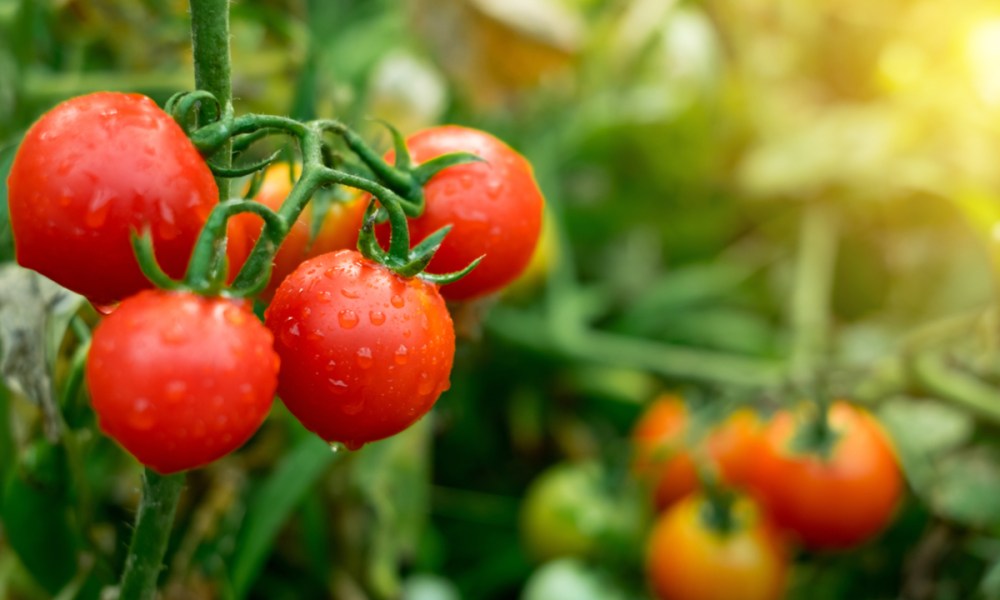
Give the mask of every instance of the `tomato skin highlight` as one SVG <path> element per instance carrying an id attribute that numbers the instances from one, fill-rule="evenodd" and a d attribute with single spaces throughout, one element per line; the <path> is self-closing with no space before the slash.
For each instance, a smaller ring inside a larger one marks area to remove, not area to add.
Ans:
<path id="1" fill-rule="evenodd" d="M 449 224 L 454 225 L 426 270 L 431 273 L 445 273 L 461 270 L 477 258 L 485 255 L 481 263 L 468 275 L 456 282 L 442 286 L 441 293 L 447 300 L 468 300 L 488 295 L 499 290 L 516 279 L 528 265 L 540 234 L 544 201 L 530 165 L 525 158 L 498 139 L 482 131 L 456 126 L 441 126 L 421 131 L 408 138 L 406 144 L 413 160 L 418 164 L 444 154 L 461 151 L 474 153 L 487 161 L 456 165 L 443 170 L 430 179 L 424 187 L 426 210 L 420 217 L 410 220 L 411 245 L 415 245 L 432 233 Z M 389 240 L 389 226 L 383 223 L 378 229 L 379 241 L 386 247 Z M 391 163 L 394 155 L 390 152 L 385 159 Z"/>
<path id="2" fill-rule="evenodd" d="M 272 335 L 245 306 L 226 299 L 201 297 L 190 293 L 146 290 L 123 301 L 115 312 L 102 321 L 95 330 L 86 368 L 86 379 L 100 428 L 142 463 L 165 475 L 202 466 L 235 450 L 253 435 L 269 412 L 277 382 L 278 358 L 272 349 Z"/>
<path id="3" fill-rule="evenodd" d="M 656 597 L 663 600 L 777 600 L 783 597 L 788 567 L 786 550 L 767 522 L 759 519 L 752 502 L 739 499 L 733 508 L 737 522 L 734 530 L 724 534 L 713 530 L 702 517 L 707 502 L 701 495 L 692 495 L 675 504 L 659 516 L 648 541 L 645 565 L 647 576 Z"/>
<path id="4" fill-rule="evenodd" d="M 777 413 L 767 427 L 756 454 L 751 475 L 751 489 L 777 526 L 787 530 L 808 548 L 837 550 L 854 547 L 878 535 L 891 520 L 903 492 L 903 481 L 896 457 L 887 436 L 872 416 L 862 409 L 840 401 L 831 406 L 829 415 L 830 425 L 839 436 L 828 459 L 824 461 L 820 456 L 793 453 L 789 446 L 796 432 L 796 416 L 787 410 Z"/>
<path id="5" fill-rule="evenodd" d="M 326 253 L 342 249 L 356 248 L 366 206 L 361 195 L 357 194 L 351 200 L 331 204 L 315 237 L 311 237 L 312 203 L 308 204 L 292 225 L 286 237 L 275 256 L 270 281 L 261 296 L 269 299 L 283 279 L 306 259 Z M 278 211 L 292 189 L 291 166 L 287 163 L 277 163 L 267 168 L 259 190 L 253 199 L 267 206 L 274 211 Z M 234 237 L 235 258 L 231 252 L 231 273 L 236 273 L 245 261 L 260 235 L 263 225 L 261 219 L 249 213 L 240 213 L 229 222 L 238 224 L 240 238 Z M 294 172 L 302 171 L 299 166 Z"/>
<path id="6" fill-rule="evenodd" d="M 8 181 L 10 215 L 17 261 L 98 304 L 111 304 L 151 285 L 141 273 L 130 243 L 130 231 L 150 228 L 158 261 L 169 275 L 180 278 L 185 272 L 196 238 L 218 198 L 218 190 L 210 170 L 178 125 L 149 98 L 136 94 L 101 92 L 69 99 L 46 113 L 30 128 L 16 154 Z"/>
<path id="7" fill-rule="evenodd" d="M 351 448 L 398 433 L 422 417 L 450 385 L 449 378 L 455 351 L 455 336 L 452 321 L 436 286 L 417 278 L 404 278 L 348 249 L 309 258 L 290 274 L 278 288 L 266 313 L 266 324 L 274 334 L 276 351 L 282 358 L 278 394 L 290 411 L 309 429 L 328 442 L 340 442 Z"/>

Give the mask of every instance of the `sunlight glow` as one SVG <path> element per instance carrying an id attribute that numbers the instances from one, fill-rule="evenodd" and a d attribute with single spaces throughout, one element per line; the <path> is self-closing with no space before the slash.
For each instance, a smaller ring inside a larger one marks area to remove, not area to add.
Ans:
<path id="1" fill-rule="evenodd" d="M 972 29 L 969 35 L 966 48 L 967 58 L 972 71 L 976 87 L 983 100 L 991 105 L 1000 105 L 1000 19 L 993 19 L 982 22 Z"/>

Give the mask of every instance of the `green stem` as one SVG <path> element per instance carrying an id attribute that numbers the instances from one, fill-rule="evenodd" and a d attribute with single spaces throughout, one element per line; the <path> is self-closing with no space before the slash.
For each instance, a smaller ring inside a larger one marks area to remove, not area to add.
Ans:
<path id="1" fill-rule="evenodd" d="M 120 585 L 119 598 L 131 600 L 152 600 L 156 595 L 157 581 L 161 570 L 178 500 L 185 480 L 184 473 L 162 476 L 147 467 L 143 477 L 143 488 L 134 531 Z"/>
<path id="2" fill-rule="evenodd" d="M 795 384 L 813 383 L 823 357 L 829 349 L 830 321 L 829 317 L 838 232 L 837 215 L 833 208 L 821 201 L 813 201 L 806 205 L 802 216 L 791 309 L 793 338 L 790 362 L 790 376 Z"/>
<path id="3" fill-rule="evenodd" d="M 190 0 L 192 23 L 192 40 L 196 88 L 212 93 L 222 106 L 223 115 L 216 115 L 224 120 L 233 115 L 229 37 L 229 0 Z M 214 163 L 224 167 L 231 167 L 231 143 L 227 140 L 212 158 Z M 230 184 L 228 178 L 216 177 L 220 199 L 225 200 L 229 198 Z"/>

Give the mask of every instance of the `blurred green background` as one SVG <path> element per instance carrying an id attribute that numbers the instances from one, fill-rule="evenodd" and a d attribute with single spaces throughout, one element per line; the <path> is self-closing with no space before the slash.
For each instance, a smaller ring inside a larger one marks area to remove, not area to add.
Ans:
<path id="1" fill-rule="evenodd" d="M 231 7 L 236 111 L 341 118 L 384 148 L 390 139 L 373 119 L 387 119 L 406 133 L 443 122 L 489 130 L 530 159 L 548 203 L 548 231 L 533 272 L 499 299 L 453 309 L 462 337 L 450 388 L 429 417 L 402 435 L 341 457 L 310 436 L 277 404 L 267 424 L 245 449 L 189 476 L 163 578 L 166 598 L 504 599 L 565 600 L 648 598 L 640 560 L 649 524 L 642 496 L 628 476 L 628 433 L 644 404 L 662 390 L 681 390 L 694 406 L 750 404 L 765 413 L 820 392 L 865 403 L 893 436 L 911 490 L 892 527 L 878 540 L 846 554 L 797 555 L 789 598 L 1000 599 L 1000 296 L 1000 9 L 989 1 L 875 0 L 310 0 L 242 0 Z M 120 572 L 138 493 L 138 465 L 97 432 L 86 402 L 66 379 L 75 341 L 66 331 L 69 314 L 96 318 L 89 308 L 15 269 L 6 214 L 0 215 L 0 477 L 0 598 L 94 598 Z M 0 172 L 6 173 L 20 137 L 36 117 L 63 99 L 95 90 L 137 90 L 161 102 L 193 84 L 186 3 L 178 0 L 0 0 Z M 528 485 L 551 466 L 567 463 L 599 474 L 570 480 L 575 505 L 551 527 L 581 528 L 591 541 L 570 556 L 540 562 L 524 544 L 517 520 Z"/>

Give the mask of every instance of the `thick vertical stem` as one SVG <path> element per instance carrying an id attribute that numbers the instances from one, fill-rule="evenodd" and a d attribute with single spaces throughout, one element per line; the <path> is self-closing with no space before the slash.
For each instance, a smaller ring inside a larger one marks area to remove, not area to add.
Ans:
<path id="1" fill-rule="evenodd" d="M 829 350 L 830 320 L 830 298 L 832 290 L 838 234 L 838 216 L 834 209 L 821 201 L 813 201 L 805 206 L 801 221 L 798 251 L 795 268 L 791 313 L 793 340 L 790 369 L 791 380 L 798 384 L 813 383 L 823 357 Z"/>
<path id="2" fill-rule="evenodd" d="M 210 91 L 218 100 L 226 117 L 233 114 L 229 36 L 229 0 L 190 0 L 192 23 L 192 39 L 196 89 Z M 225 167 L 231 166 L 232 142 L 227 142 L 211 157 L 213 162 Z M 217 177 L 217 181 L 221 201 L 229 198 L 230 182 L 227 178 Z"/>
<path id="3" fill-rule="evenodd" d="M 136 519 L 136 523 L 120 587 L 119 598 L 131 600 L 152 600 L 156 595 L 158 579 L 171 530 L 177 503 L 186 477 L 183 473 L 163 476 L 148 468 L 144 472 L 142 495 Z"/>

